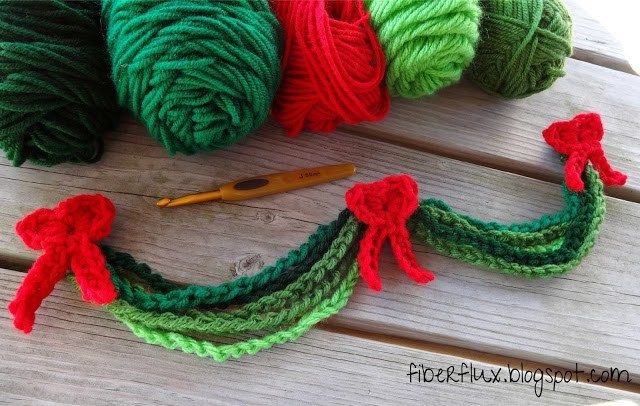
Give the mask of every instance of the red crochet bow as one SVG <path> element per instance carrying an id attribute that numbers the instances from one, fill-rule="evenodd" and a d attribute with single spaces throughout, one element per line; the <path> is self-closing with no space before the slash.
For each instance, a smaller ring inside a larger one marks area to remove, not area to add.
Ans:
<path id="1" fill-rule="evenodd" d="M 44 251 L 28 272 L 17 292 L 15 299 L 7 306 L 14 317 L 14 327 L 27 333 L 31 332 L 35 317 L 35 312 L 43 301 L 52 291 L 56 283 L 64 277 L 69 267 L 74 273 L 84 300 L 100 304 L 111 303 L 117 296 L 115 288 L 111 281 L 101 249 L 94 243 L 109 234 L 115 214 L 115 208 L 111 201 L 100 195 L 80 195 L 61 202 L 55 209 L 41 208 L 24 217 L 16 226 L 16 232 L 29 248 Z"/>
<path id="2" fill-rule="evenodd" d="M 418 188 L 416 183 L 409 175 L 398 175 L 388 177 L 374 183 L 354 185 L 346 194 L 346 200 L 347 206 L 360 221 L 369 225 L 360 243 L 360 250 L 357 258 L 361 275 L 372 290 L 380 291 L 382 287 L 378 271 L 379 257 L 383 243 L 388 238 L 397 263 L 404 272 L 415 281 L 419 283 L 427 283 L 435 279 L 433 273 L 421 267 L 412 249 L 409 233 L 406 227 L 406 222 L 418 207 Z"/>
<path id="3" fill-rule="evenodd" d="M 601 144 L 604 133 L 603 127 L 600 117 L 597 113 L 586 113 L 575 116 L 572 120 L 553 123 L 552 125 L 543 131 L 544 140 L 561 154 L 567 155 L 567 160 L 565 164 L 565 181 L 568 188 L 573 191 L 580 192 L 584 190 L 584 184 L 581 177 L 586 165 L 589 160 L 599 173 L 601 181 L 607 186 L 624 185 L 627 179 L 626 175 L 613 169 L 608 162 Z"/>

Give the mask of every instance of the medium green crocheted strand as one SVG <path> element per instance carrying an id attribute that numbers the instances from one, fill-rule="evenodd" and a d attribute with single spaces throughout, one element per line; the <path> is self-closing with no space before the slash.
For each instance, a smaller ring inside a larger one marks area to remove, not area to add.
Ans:
<path id="1" fill-rule="evenodd" d="M 107 309 L 118 317 L 147 327 L 184 332 L 198 332 L 210 334 L 222 334 L 257 331 L 265 329 L 273 329 L 303 315 L 309 309 L 317 306 L 324 297 L 344 281 L 344 272 L 336 272 L 340 263 L 351 262 L 355 256 L 355 244 L 358 228 L 357 223 L 352 217 L 332 243 L 330 248 L 319 261 L 314 264 L 311 269 L 285 288 L 229 312 L 190 311 L 183 315 L 167 312 L 160 313 L 143 311 L 121 299 L 118 306 L 111 306 Z"/>
<path id="2" fill-rule="evenodd" d="M 349 267 L 349 271 L 342 283 L 334 293 L 302 317 L 294 325 L 279 331 L 274 332 L 263 337 L 244 340 L 231 344 L 216 344 L 210 341 L 199 339 L 175 332 L 156 329 L 125 319 L 121 319 L 132 331 L 136 335 L 148 343 L 162 346 L 169 349 L 178 349 L 187 353 L 193 353 L 201 357 L 209 357 L 221 363 L 231 357 L 236 358 L 249 354 L 254 354 L 261 350 L 267 349 L 277 344 L 281 344 L 298 338 L 309 330 L 317 323 L 335 314 L 346 305 L 359 278 L 359 272 L 355 262 Z"/>
<path id="3" fill-rule="evenodd" d="M 316 232 L 310 236 L 308 241 L 284 257 L 279 259 L 274 265 L 266 267 L 256 275 L 239 278 L 217 286 L 206 286 L 196 285 L 182 286 L 166 281 L 160 275 L 154 275 L 146 264 L 139 264 L 128 254 L 115 252 L 107 247 L 103 247 L 112 276 L 112 280 L 118 291 L 120 298 L 144 310 L 161 311 L 159 312 L 182 310 L 200 306 L 219 306 L 227 304 L 239 297 L 249 295 L 260 289 L 277 281 L 287 269 L 294 267 L 305 260 L 309 254 L 319 254 L 317 248 L 321 242 L 330 243 L 338 227 L 346 223 L 351 214 L 345 210 L 337 220 L 325 226 L 320 226 Z M 137 273 L 138 278 L 148 281 L 152 280 L 154 284 L 162 284 L 164 291 L 150 293 L 138 289 L 134 289 L 127 279 L 120 275 L 121 270 L 126 270 Z"/>
<path id="4" fill-rule="evenodd" d="M 359 276 L 354 262 L 360 225 L 354 218 L 345 214 L 346 219 L 336 238 L 330 240 L 331 244 L 322 257 L 285 288 L 231 311 L 203 311 L 192 309 L 183 314 L 145 311 L 121 299 L 106 307 L 113 315 L 124 323 L 138 336 L 151 343 L 211 357 L 219 362 L 231 357 L 238 357 L 247 353 L 251 354 L 276 344 L 297 338 L 316 323 L 333 314 L 345 305 Z M 258 334 L 262 337 L 242 340 L 232 344 L 221 344 L 191 336 L 195 334 L 222 337 L 226 335 L 236 336 L 245 333 Z M 286 258 L 299 258 L 299 253 L 325 235 L 333 230 L 338 221 L 320 228 L 300 249 L 292 251 Z M 140 295 L 150 295 L 142 285 L 128 283 L 131 289 Z M 268 267 L 261 273 L 273 274 L 280 267 Z M 112 279 L 119 280 L 118 270 L 112 266 Z M 163 282 L 159 286 L 167 289 L 167 284 Z M 123 255 L 111 252 L 116 257 Z M 118 265 L 119 273 L 124 270 Z M 288 261 L 278 261 L 282 265 Z M 159 284 L 155 276 L 154 284 Z M 148 276 L 151 270 L 145 269 Z"/>
<path id="5" fill-rule="evenodd" d="M 586 191 L 582 193 L 572 193 L 565 188 L 566 208 L 553 216 L 544 216 L 538 220 L 527 223 L 508 226 L 491 223 L 486 223 L 455 213 L 440 201 L 431 200 L 423 201 L 420 211 L 414 216 L 413 223 L 416 236 L 443 254 L 474 264 L 485 266 L 502 272 L 526 276 L 551 276 L 575 267 L 593 245 L 605 212 L 605 202 L 602 183 L 593 169 L 589 168 L 585 172 Z"/>
<path id="6" fill-rule="evenodd" d="M 358 271 L 355 263 L 362 226 L 346 209 L 334 222 L 319 227 L 306 243 L 252 277 L 244 277 L 216 286 L 182 285 L 166 280 L 151 270 L 146 264 L 138 263 L 129 255 L 104 248 L 112 278 L 119 292 L 119 300 L 106 307 L 138 336 L 150 343 L 222 361 L 261 350 L 297 338 L 318 322 L 336 312 L 346 304 L 358 277 Z M 563 187 L 565 207 L 556 213 L 528 222 L 509 225 L 483 221 L 455 212 L 442 201 L 434 199 L 423 200 L 408 224 L 412 234 L 442 253 L 461 260 L 518 276 L 552 276 L 576 266 L 593 245 L 605 211 L 603 184 L 594 170 L 589 166 L 584 173 L 585 191 L 577 194 Z"/>

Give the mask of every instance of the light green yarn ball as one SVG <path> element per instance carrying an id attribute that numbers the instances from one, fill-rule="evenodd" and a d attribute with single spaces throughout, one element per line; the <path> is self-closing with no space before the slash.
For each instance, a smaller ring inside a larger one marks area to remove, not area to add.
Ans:
<path id="1" fill-rule="evenodd" d="M 373 27 L 376 31 L 387 60 L 387 85 L 392 95 L 413 98 L 430 95 L 442 88 L 458 81 L 463 71 L 470 63 L 474 56 L 474 49 L 479 36 L 479 21 L 481 13 L 477 0 L 364 0 L 370 14 Z"/>
<path id="2" fill-rule="evenodd" d="M 506 98 L 522 98 L 547 89 L 560 77 L 564 75 L 565 60 L 571 55 L 572 49 L 571 43 L 572 29 L 571 17 L 561 0 L 481 0 L 484 15 L 481 25 L 481 37 L 475 58 L 468 72 L 468 77 L 489 93 L 499 95 Z"/>

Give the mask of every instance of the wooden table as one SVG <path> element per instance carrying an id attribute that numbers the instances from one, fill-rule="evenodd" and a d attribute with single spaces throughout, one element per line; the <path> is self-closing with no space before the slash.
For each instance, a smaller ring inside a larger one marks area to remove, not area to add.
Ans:
<path id="1" fill-rule="evenodd" d="M 0 301 L 4 309 L 36 253 L 27 251 L 11 230 L 17 220 L 37 207 L 50 206 L 72 194 L 99 192 L 114 200 L 119 212 L 109 244 L 124 249 L 177 281 L 216 283 L 254 272 L 304 241 L 317 225 L 332 220 L 344 206 L 343 192 L 356 181 L 370 181 L 402 171 L 418 179 L 422 195 L 443 198 L 456 209 L 483 218 L 505 222 L 527 220 L 561 208 L 562 167 L 556 155 L 541 139 L 541 130 L 554 120 L 569 118 L 581 111 L 600 111 L 606 128 L 605 148 L 612 163 L 630 176 L 627 187 L 608 190 L 608 213 L 595 248 L 577 269 L 551 280 L 525 280 L 494 273 L 435 254 L 428 246 L 416 245 L 420 261 L 437 272 L 437 281 L 425 287 L 413 284 L 396 268 L 388 251 L 383 258 L 384 293 L 373 294 L 361 282 L 348 306 L 338 315 L 295 342 L 224 364 L 143 343 L 101 309 L 82 302 L 68 283 L 61 283 L 40 310 L 35 330 L 28 337 L 13 330 L 7 311 L 0 312 L 0 401 L 44 401 L 78 403 L 141 402 L 281 403 L 406 404 L 508 403 L 591 404 L 614 399 L 640 399 L 640 252 L 637 245 L 640 226 L 640 77 L 632 74 L 617 43 L 572 0 L 575 23 L 575 55 L 567 64 L 567 75 L 550 90 L 525 100 L 505 101 L 486 95 L 467 82 L 454 86 L 431 98 L 415 101 L 394 100 L 390 116 L 384 122 L 344 128 L 328 137 L 306 134 L 292 141 L 273 123 L 226 151 L 171 159 L 134 119 L 124 118 L 118 129 L 106 137 L 106 153 L 100 164 L 13 168 L 5 159 L 0 159 Z M 159 210 L 154 207 L 156 197 L 202 191 L 234 178 L 349 160 L 359 166 L 356 178 L 262 199 L 237 203 L 200 205 L 178 210 Z M 627 369 L 632 383 L 579 383 L 544 384 L 542 397 L 537 398 L 533 383 L 435 382 L 409 382 L 410 363 L 436 368 L 459 367 L 463 361 L 488 374 L 506 365 L 558 369 Z"/>

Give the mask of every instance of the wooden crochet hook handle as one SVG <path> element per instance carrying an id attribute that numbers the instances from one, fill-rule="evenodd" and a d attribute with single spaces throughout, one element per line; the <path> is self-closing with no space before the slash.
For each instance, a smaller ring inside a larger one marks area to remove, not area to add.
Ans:
<path id="1" fill-rule="evenodd" d="M 183 196 L 175 199 L 164 198 L 155 203 L 159 207 L 173 207 L 218 200 L 229 201 L 246 200 L 316 185 L 351 176 L 356 173 L 356 167 L 349 163 L 301 169 L 295 171 L 276 173 L 233 181 L 223 185 L 217 190 Z"/>

